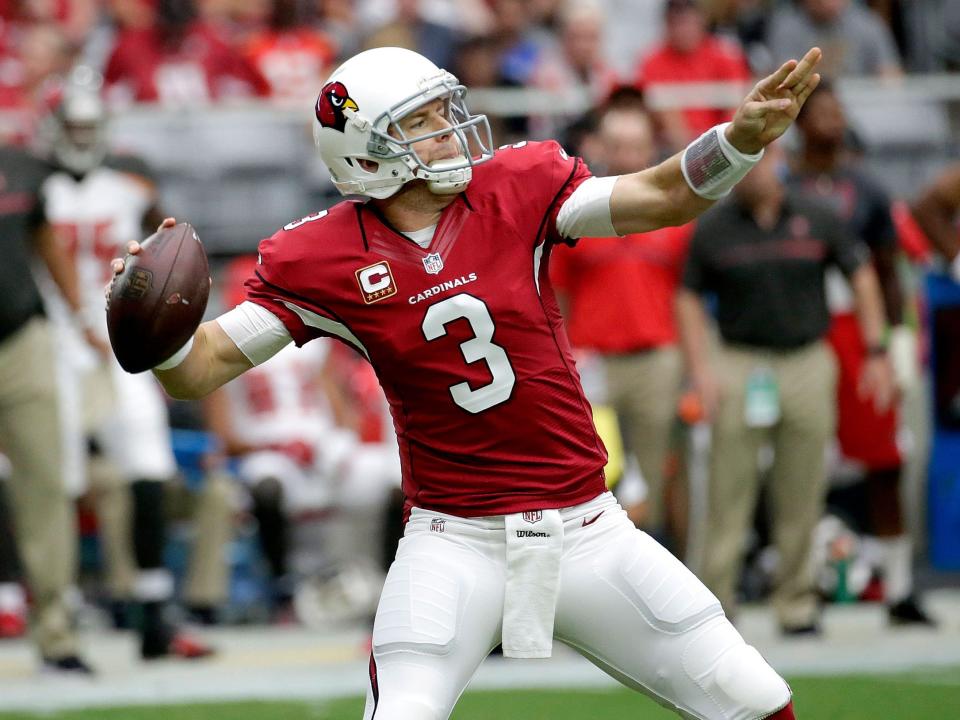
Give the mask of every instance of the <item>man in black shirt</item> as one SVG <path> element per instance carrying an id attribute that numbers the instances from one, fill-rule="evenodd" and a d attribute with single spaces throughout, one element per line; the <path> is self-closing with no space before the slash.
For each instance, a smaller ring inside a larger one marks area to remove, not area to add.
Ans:
<path id="1" fill-rule="evenodd" d="M 0 298 L 0 427 L 0 446 L 11 462 L 10 492 L 17 539 L 34 604 L 33 625 L 43 662 L 48 669 L 90 674 L 91 670 L 79 656 L 66 596 L 75 576 L 76 536 L 73 507 L 64 485 L 58 394 L 51 341 L 39 291 L 30 272 L 33 252 L 40 255 L 73 311 L 79 310 L 76 276 L 43 220 L 39 189 L 49 170 L 43 163 L 19 149 L 0 146 Z"/>
<path id="2" fill-rule="evenodd" d="M 752 519 L 758 493 L 758 452 L 765 443 L 773 445 L 775 456 L 769 492 L 774 540 L 780 556 L 773 599 L 780 625 L 786 633 L 817 632 L 818 618 L 810 561 L 812 530 L 822 514 L 825 490 L 824 452 L 835 428 L 836 361 L 823 339 L 830 325 L 823 279 L 828 265 L 838 266 L 849 279 L 854 291 L 861 328 L 870 345 L 880 345 L 883 329 L 881 299 L 868 251 L 829 210 L 788 195 L 777 173 L 783 156 L 771 145 L 765 157 L 735 189 L 733 198 L 704 215 L 694 235 L 678 301 L 678 319 L 688 371 L 713 426 L 706 547 L 702 579 L 717 594 L 728 614 L 733 612 L 744 540 Z M 862 377 L 863 388 L 882 406 L 890 405 L 893 375 L 885 353 L 872 354 Z M 720 340 L 714 355 L 708 351 L 707 320 L 700 295 L 715 293 Z"/>

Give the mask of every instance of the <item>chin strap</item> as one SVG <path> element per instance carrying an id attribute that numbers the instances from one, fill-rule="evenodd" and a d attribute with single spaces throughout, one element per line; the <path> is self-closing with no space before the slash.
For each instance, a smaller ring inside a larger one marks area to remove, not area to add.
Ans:
<path id="1" fill-rule="evenodd" d="M 438 161 L 430 165 L 430 171 L 425 171 L 421 168 L 414 169 L 414 175 L 427 181 L 428 187 L 432 193 L 440 195 L 454 194 L 460 192 L 468 185 L 472 178 L 472 166 L 458 167 L 454 170 L 445 170 L 444 166 L 461 166 L 466 159 L 462 156 Z"/>

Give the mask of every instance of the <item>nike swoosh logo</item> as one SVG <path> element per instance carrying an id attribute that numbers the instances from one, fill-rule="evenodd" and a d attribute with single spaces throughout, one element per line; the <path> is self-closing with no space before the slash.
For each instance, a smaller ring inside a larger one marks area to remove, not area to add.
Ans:
<path id="1" fill-rule="evenodd" d="M 603 515 L 605 511 L 601 511 L 592 518 L 588 520 L 588 519 L 584 518 L 582 522 L 582 527 L 585 527 L 594 523 Z"/>

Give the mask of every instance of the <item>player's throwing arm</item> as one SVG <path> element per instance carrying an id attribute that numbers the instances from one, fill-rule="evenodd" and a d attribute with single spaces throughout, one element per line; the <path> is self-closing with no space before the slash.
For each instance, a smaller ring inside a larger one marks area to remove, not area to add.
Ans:
<path id="1" fill-rule="evenodd" d="M 253 366 L 215 321 L 201 323 L 211 283 L 206 255 L 193 229 L 187 224 L 177 225 L 173 218 L 166 218 L 156 234 L 143 243 L 129 242 L 127 259 L 112 259 L 113 280 L 106 289 L 108 321 L 111 344 L 120 364 L 130 373 L 152 369 L 171 396 L 182 399 L 196 398 L 207 394 Z"/>

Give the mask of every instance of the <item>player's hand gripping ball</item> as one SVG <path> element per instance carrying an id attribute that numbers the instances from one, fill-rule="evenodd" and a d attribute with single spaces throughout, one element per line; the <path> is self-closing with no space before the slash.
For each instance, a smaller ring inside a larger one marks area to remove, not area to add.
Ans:
<path id="1" fill-rule="evenodd" d="M 111 284 L 107 302 L 107 320 L 110 342 L 114 353 L 123 369 L 131 373 L 143 372 L 168 359 L 183 346 L 196 330 L 206 309 L 210 287 L 209 265 L 204 249 L 193 227 L 185 222 L 162 229 L 141 243 L 140 252 L 125 257 L 123 272 L 116 276 Z"/>

